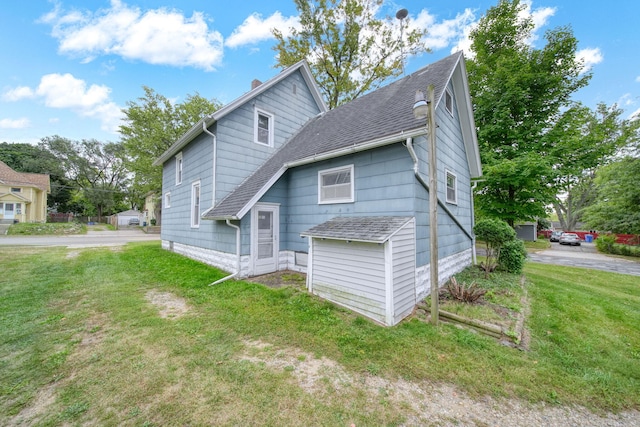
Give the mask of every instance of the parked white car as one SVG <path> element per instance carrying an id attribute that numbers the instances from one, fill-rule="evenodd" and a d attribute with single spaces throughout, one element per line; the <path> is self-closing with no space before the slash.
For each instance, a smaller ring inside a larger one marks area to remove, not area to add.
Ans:
<path id="1" fill-rule="evenodd" d="M 563 233 L 560 237 L 558 242 L 562 245 L 571 245 L 580 246 L 581 244 L 580 238 L 577 234 L 573 233 Z"/>

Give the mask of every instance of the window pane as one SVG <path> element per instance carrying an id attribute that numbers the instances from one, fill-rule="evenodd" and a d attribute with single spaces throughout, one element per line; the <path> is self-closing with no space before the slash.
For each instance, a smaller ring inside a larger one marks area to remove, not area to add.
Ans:
<path id="1" fill-rule="evenodd" d="M 344 200 L 348 200 L 352 199 L 351 172 L 350 168 L 333 172 L 324 173 L 320 175 L 321 182 L 320 195 L 320 201 Z"/>
<path id="2" fill-rule="evenodd" d="M 257 133 L 257 139 L 259 143 L 269 144 L 270 132 L 269 130 L 270 126 L 270 118 L 267 116 L 262 114 L 258 114 Z"/>

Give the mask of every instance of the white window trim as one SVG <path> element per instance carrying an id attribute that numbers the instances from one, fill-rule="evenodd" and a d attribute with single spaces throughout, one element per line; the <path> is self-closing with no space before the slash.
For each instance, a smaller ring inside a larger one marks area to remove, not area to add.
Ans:
<path id="1" fill-rule="evenodd" d="M 329 204 L 352 203 L 355 201 L 355 188 L 354 184 L 355 180 L 354 171 L 354 164 L 328 169 L 318 171 L 318 204 Z M 350 197 L 348 198 L 336 199 L 322 201 L 322 176 L 328 174 L 338 172 L 344 170 L 349 170 L 351 179 L 350 186 Z"/>
<path id="2" fill-rule="evenodd" d="M 175 163 L 175 177 L 176 185 L 182 184 L 182 180 L 184 172 L 184 164 L 182 151 L 175 156 L 176 165 Z"/>
<path id="3" fill-rule="evenodd" d="M 457 205 L 457 199 L 458 191 L 457 186 L 458 188 L 457 176 L 456 174 L 447 169 L 445 169 L 445 194 L 446 202 L 450 204 L 454 204 Z M 454 199 L 450 199 L 449 196 L 449 192 L 448 190 L 449 188 L 447 184 L 447 179 L 449 175 L 453 177 L 454 179 Z"/>
<path id="4" fill-rule="evenodd" d="M 202 188 L 199 180 L 191 183 L 191 198 L 190 207 L 191 205 L 190 214 L 191 228 L 199 228 L 200 224 L 201 218 L 200 208 L 202 204 Z M 196 187 L 198 187 L 199 197 L 199 203 L 197 215 L 197 223 L 193 221 L 196 217 L 195 212 L 196 208 L 195 203 L 194 192 Z"/>
<path id="5" fill-rule="evenodd" d="M 171 194 L 170 192 L 166 192 L 164 196 L 164 208 L 170 208 L 171 206 Z"/>
<path id="6" fill-rule="evenodd" d="M 447 87 L 445 90 L 445 103 L 444 101 L 445 110 L 452 116 L 453 116 L 453 112 L 454 104 L 453 94 L 451 92 Z M 446 99 L 447 95 L 450 96 L 451 100 L 451 109 L 448 108 L 447 105 Z"/>
<path id="7" fill-rule="evenodd" d="M 273 114 L 259 108 L 255 106 L 254 113 L 254 142 L 259 145 L 273 147 L 274 145 L 274 137 L 275 117 Z M 269 118 L 269 139 L 268 144 L 263 143 L 258 141 L 258 115 L 263 115 Z"/>

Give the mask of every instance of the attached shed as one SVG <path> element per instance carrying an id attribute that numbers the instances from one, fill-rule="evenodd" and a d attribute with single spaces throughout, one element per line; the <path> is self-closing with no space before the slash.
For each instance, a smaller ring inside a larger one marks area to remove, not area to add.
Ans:
<path id="1" fill-rule="evenodd" d="M 309 252 L 307 272 L 307 286 L 310 292 L 323 298 L 362 314 L 387 326 L 395 325 L 411 313 L 416 303 L 415 275 L 416 267 L 416 242 L 415 221 L 414 217 L 337 217 L 311 228 L 300 235 L 309 238 Z"/>

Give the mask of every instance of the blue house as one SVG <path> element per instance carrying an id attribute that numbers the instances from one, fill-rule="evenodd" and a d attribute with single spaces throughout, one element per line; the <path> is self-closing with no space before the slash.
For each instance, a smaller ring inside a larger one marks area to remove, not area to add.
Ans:
<path id="1" fill-rule="evenodd" d="M 424 177 L 429 171 L 425 121 L 415 119 L 412 110 L 416 91 L 434 85 L 437 133 L 439 275 L 441 283 L 471 263 L 474 247 L 471 179 L 481 175 L 481 166 L 463 55 L 458 52 L 397 81 L 332 110 L 328 110 L 305 61 L 288 68 L 200 122 L 177 141 L 154 163 L 163 166 L 163 206 L 162 247 L 231 272 L 230 277 L 249 277 L 285 269 L 306 272 L 308 291 L 391 326 L 410 314 L 417 301 L 429 292 L 429 191 Z"/>

